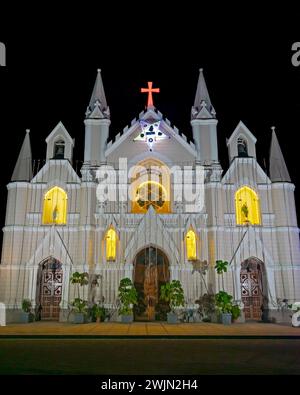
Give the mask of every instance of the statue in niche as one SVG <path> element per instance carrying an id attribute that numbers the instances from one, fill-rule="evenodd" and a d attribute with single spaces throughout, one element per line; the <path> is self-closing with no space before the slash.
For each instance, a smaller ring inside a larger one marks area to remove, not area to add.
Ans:
<path id="1" fill-rule="evenodd" d="M 58 209 L 56 205 L 53 211 L 52 216 L 53 222 L 56 222 L 58 218 Z"/>
<path id="2" fill-rule="evenodd" d="M 55 143 L 54 154 L 54 159 L 64 159 L 64 155 L 65 145 L 64 141 L 58 141 Z"/>

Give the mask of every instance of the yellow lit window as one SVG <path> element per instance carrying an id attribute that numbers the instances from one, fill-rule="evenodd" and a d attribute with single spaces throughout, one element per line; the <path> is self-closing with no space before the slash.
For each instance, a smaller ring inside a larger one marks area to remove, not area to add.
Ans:
<path id="1" fill-rule="evenodd" d="M 170 203 L 167 198 L 167 192 L 163 185 L 158 182 L 152 181 L 147 181 L 141 183 L 136 190 L 135 199 L 133 203 L 133 213 L 146 213 L 151 205 L 154 208 L 156 212 L 161 213 L 170 213 Z"/>
<path id="2" fill-rule="evenodd" d="M 194 231 L 193 230 L 189 230 L 187 233 L 186 238 L 186 243 L 187 259 L 190 260 L 196 260 L 197 256 L 196 249 L 196 235 Z"/>
<path id="3" fill-rule="evenodd" d="M 236 215 L 236 223 L 239 225 L 245 225 L 250 224 L 257 225 L 261 223 L 260 205 L 258 196 L 255 191 L 248 187 L 244 186 L 237 191 L 235 195 Z"/>
<path id="4" fill-rule="evenodd" d="M 115 260 L 116 258 L 116 252 L 117 236 L 116 231 L 112 228 L 111 228 L 107 231 L 106 236 L 106 259 L 109 260 Z"/>
<path id="5" fill-rule="evenodd" d="M 131 208 L 133 213 L 146 213 L 151 205 L 157 213 L 161 214 L 170 213 L 171 206 L 170 201 L 170 169 L 163 163 L 153 158 L 149 159 L 149 158 L 137 164 L 131 175 L 130 198 L 132 202 L 132 206 Z"/>
<path id="6" fill-rule="evenodd" d="M 43 211 L 42 224 L 66 224 L 67 210 L 67 193 L 62 189 L 58 187 L 54 187 L 48 191 L 45 195 L 44 200 Z"/>

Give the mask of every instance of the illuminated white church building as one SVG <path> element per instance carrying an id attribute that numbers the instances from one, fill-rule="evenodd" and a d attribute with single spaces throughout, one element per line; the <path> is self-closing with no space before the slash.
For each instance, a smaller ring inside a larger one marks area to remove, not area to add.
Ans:
<path id="1" fill-rule="evenodd" d="M 41 319 L 67 320 L 71 303 L 76 296 L 74 285 L 70 283 L 70 276 L 76 271 L 89 273 L 90 284 L 80 287 L 81 298 L 90 302 L 102 301 L 109 309 L 117 308 L 117 298 L 120 279 L 130 277 L 139 291 L 139 305 L 134 319 L 143 319 L 150 299 L 155 308 L 150 320 L 160 319 L 159 285 L 174 279 L 180 279 L 184 290 L 187 307 L 196 307 L 195 301 L 206 292 L 217 292 L 222 289 L 231 294 L 244 310 L 245 319 L 260 320 L 262 304 L 270 309 L 270 317 L 277 316 L 278 300 L 300 301 L 300 273 L 299 230 L 297 225 L 294 190 L 274 129 L 272 133 L 269 176 L 259 165 L 256 158 L 256 138 L 243 122 L 239 122 L 227 142 L 230 166 L 226 171 L 221 168 L 218 156 L 217 119 L 201 69 L 194 104 L 191 111 L 192 143 L 154 107 L 151 94 L 156 91 L 149 82 L 148 107 L 109 142 L 110 114 L 99 69 L 95 85 L 86 114 L 85 131 L 84 162 L 79 176 L 72 167 L 74 140 L 60 121 L 46 139 L 46 164 L 33 176 L 29 132 L 25 137 L 8 189 L 8 195 L 0 271 L 0 301 L 6 304 L 8 321 L 16 321 L 23 299 L 30 299 L 34 308 L 41 312 Z M 190 182 L 197 190 L 196 168 L 204 170 L 204 187 L 195 193 L 196 201 L 203 199 L 203 205 L 191 204 L 189 193 L 178 198 L 182 179 L 173 176 L 171 169 L 185 167 Z M 112 199 L 102 199 L 99 189 L 99 169 L 107 169 L 109 184 L 103 194 L 117 185 L 116 192 Z M 216 259 L 229 261 L 229 272 L 219 275 L 214 269 Z"/>

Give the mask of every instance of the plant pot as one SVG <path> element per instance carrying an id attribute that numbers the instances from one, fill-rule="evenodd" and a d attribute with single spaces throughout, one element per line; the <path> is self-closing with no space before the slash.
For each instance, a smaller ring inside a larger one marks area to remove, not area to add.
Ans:
<path id="1" fill-rule="evenodd" d="M 20 322 L 23 323 L 28 323 L 30 318 L 30 313 L 22 311 L 20 315 Z"/>
<path id="2" fill-rule="evenodd" d="M 170 312 L 168 313 L 167 314 L 167 320 L 168 324 L 174 324 L 178 323 L 178 318 L 176 313 Z"/>
<path id="3" fill-rule="evenodd" d="M 82 313 L 74 313 L 74 316 L 73 323 L 78 324 L 83 324 L 85 321 L 85 315 Z"/>
<path id="4" fill-rule="evenodd" d="M 124 323 L 132 323 L 133 321 L 133 315 L 121 315 L 121 322 Z"/>
<path id="5" fill-rule="evenodd" d="M 211 317 L 211 322 L 214 323 L 219 323 L 221 322 L 221 318 L 219 314 L 217 313 L 212 313 L 210 319 Z"/>
<path id="6" fill-rule="evenodd" d="M 232 314 L 230 313 L 222 313 L 221 316 L 221 320 L 222 324 L 226 325 L 230 325 L 232 322 Z"/>

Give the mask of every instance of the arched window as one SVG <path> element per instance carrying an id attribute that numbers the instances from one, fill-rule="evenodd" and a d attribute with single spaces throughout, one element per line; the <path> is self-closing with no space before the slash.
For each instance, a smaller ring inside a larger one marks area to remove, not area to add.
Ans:
<path id="1" fill-rule="evenodd" d="M 56 159 L 64 159 L 65 146 L 65 142 L 63 140 L 59 140 L 55 142 L 54 147 L 54 153 L 53 158 Z"/>
<path id="2" fill-rule="evenodd" d="M 66 224 L 67 210 L 67 193 L 61 188 L 56 186 L 49 190 L 45 195 L 44 199 L 43 212 L 43 216 L 42 220 L 43 224 Z"/>
<path id="3" fill-rule="evenodd" d="M 248 187 L 244 186 L 237 191 L 235 195 L 236 215 L 236 223 L 239 225 L 243 225 L 250 224 L 257 225 L 261 223 L 261 218 L 259 198 L 255 191 Z"/>
<path id="4" fill-rule="evenodd" d="M 248 153 L 247 142 L 246 140 L 240 137 L 237 142 L 238 156 L 241 157 L 248 157 Z"/>
<path id="5" fill-rule="evenodd" d="M 116 249 L 117 241 L 117 236 L 116 231 L 112 228 L 111 228 L 107 231 L 106 236 L 106 260 L 109 261 L 115 261 L 116 259 L 116 253 L 117 247 Z"/>
<path id="6" fill-rule="evenodd" d="M 186 249 L 187 259 L 190 260 L 196 260 L 197 256 L 196 239 L 196 235 L 195 233 L 192 229 L 188 231 L 186 235 Z"/>

